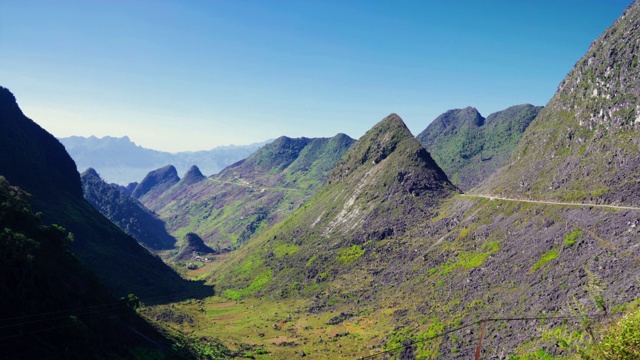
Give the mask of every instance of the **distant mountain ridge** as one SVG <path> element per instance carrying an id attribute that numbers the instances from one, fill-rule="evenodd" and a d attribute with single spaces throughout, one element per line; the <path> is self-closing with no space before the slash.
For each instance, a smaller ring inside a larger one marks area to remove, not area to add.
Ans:
<path id="1" fill-rule="evenodd" d="M 426 129 L 417 135 L 417 139 L 421 142 L 447 174 L 454 184 L 464 190 L 468 190 L 476 186 L 504 164 L 508 160 L 526 129 L 543 107 L 525 104 L 510 107 L 506 109 L 489 115 L 486 119 L 473 107 L 449 110 L 432 121 Z"/>
<path id="2" fill-rule="evenodd" d="M 192 290 L 208 290 L 194 283 L 185 281 L 157 257 L 152 255 L 132 238 L 92 207 L 83 197 L 81 180 L 73 161 L 59 141 L 22 113 L 12 93 L 7 89 L 0 86 L 0 176 L 4 176 L 12 185 L 18 186 L 33 195 L 33 211 L 41 212 L 43 224 L 58 224 L 74 234 L 75 240 L 69 243 L 69 248 L 81 262 L 95 272 L 113 294 L 120 297 L 133 292 L 145 300 L 155 296 L 171 294 L 177 299 Z"/>
<path id="3" fill-rule="evenodd" d="M 209 175 L 217 173 L 225 167 L 247 157 L 266 142 L 255 143 L 248 145 L 233 145 L 216 147 L 210 150 L 202 151 L 172 153 L 148 149 L 135 144 L 126 136 L 120 138 L 107 136 L 100 138 L 94 136 L 88 137 L 72 136 L 59 139 L 76 163 L 78 171 L 82 172 L 90 167 L 96 169 L 103 179 L 108 182 L 124 185 L 139 181 L 150 171 L 166 165 L 174 165 L 180 174 L 184 173 L 193 165 L 197 165 L 205 175 Z"/>

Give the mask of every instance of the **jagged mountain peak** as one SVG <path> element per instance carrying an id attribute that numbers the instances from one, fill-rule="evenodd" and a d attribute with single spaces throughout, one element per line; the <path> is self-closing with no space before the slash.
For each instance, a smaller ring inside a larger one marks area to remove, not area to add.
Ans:
<path id="1" fill-rule="evenodd" d="M 333 170 L 330 179 L 315 197 L 290 217 L 274 227 L 269 233 L 255 240 L 257 244 L 264 244 L 263 250 L 295 244 L 296 252 L 290 259 L 290 271 L 281 274 L 277 272 L 277 260 L 270 252 L 258 253 L 264 265 L 258 271 L 273 271 L 275 292 L 282 283 L 282 276 L 294 277 L 298 281 L 311 281 L 324 271 L 338 273 L 345 271 L 345 267 L 336 265 L 336 255 L 353 246 L 364 253 L 372 250 L 377 242 L 390 238 L 398 238 L 411 228 L 431 217 L 437 204 L 457 192 L 446 176 L 412 134 L 397 114 L 391 114 L 383 119 L 352 145 Z M 231 282 L 241 282 L 247 280 L 247 274 L 240 274 L 237 278 L 229 277 L 219 284 L 224 288 Z M 316 256 L 320 259 L 311 274 L 305 274 L 305 263 Z"/>
<path id="2" fill-rule="evenodd" d="M 488 177 L 505 163 L 515 148 L 523 133 L 542 108 L 527 104 L 513 106 L 491 114 L 485 119 L 475 108 L 471 107 L 450 110 L 440 115 L 433 121 L 416 137 L 419 141 L 432 155 L 454 184 L 465 191 L 473 188 Z"/>

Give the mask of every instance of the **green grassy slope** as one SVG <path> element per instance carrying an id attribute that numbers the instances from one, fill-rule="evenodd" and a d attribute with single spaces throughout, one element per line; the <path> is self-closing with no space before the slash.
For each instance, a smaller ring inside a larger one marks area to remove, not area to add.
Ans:
<path id="1" fill-rule="evenodd" d="M 489 115 L 486 119 L 481 116 L 475 108 L 470 107 L 463 109 L 449 110 L 434 120 L 425 130 L 418 134 L 417 138 L 432 155 L 454 184 L 463 190 L 468 190 L 479 184 L 506 162 L 517 145 L 524 131 L 542 108 L 526 104 L 511 107 Z"/>
<path id="2" fill-rule="evenodd" d="M 212 279 L 227 298 L 242 301 L 232 310 L 211 308 L 201 327 L 195 327 L 196 334 L 209 334 L 209 323 L 214 320 L 216 329 L 230 328 L 227 337 L 267 346 L 279 358 L 296 355 L 301 349 L 309 355 L 318 351 L 325 357 L 350 357 L 367 356 L 467 325 L 476 324 L 442 337 L 412 346 L 421 359 L 472 359 L 480 329 L 479 320 L 486 318 L 499 319 L 487 323 L 484 345 L 486 357 L 551 355 L 569 357 L 577 354 L 578 349 L 591 344 L 589 330 L 600 336 L 599 322 L 606 323 L 627 305 L 637 299 L 638 277 L 636 272 L 640 251 L 636 245 L 638 235 L 638 211 L 619 211 L 585 207 L 523 203 L 467 197 L 452 197 L 437 206 L 437 214 L 425 217 L 404 233 L 358 246 L 353 243 L 335 244 L 344 237 L 334 233 L 327 236 L 305 237 L 307 230 L 298 220 L 306 220 L 300 213 L 315 210 L 312 203 L 249 244 L 220 266 Z M 286 336 L 287 341 L 298 344 L 290 348 L 274 346 L 275 339 Z M 400 349 L 391 352 L 392 358 L 400 358 Z"/>
<path id="3" fill-rule="evenodd" d="M 143 203 L 165 220 L 171 233 L 180 238 L 190 232 L 197 233 L 215 250 L 236 248 L 247 242 L 256 234 L 279 221 L 309 199 L 325 181 L 331 168 L 355 141 L 342 133 L 331 138 L 310 139 L 306 138 L 294 139 L 282 137 L 258 150 L 248 158 L 226 168 L 219 174 L 203 180 L 192 183 L 180 182 L 156 198 L 143 198 Z"/>
<path id="4" fill-rule="evenodd" d="M 437 204 L 457 191 L 397 115 L 393 114 L 379 123 L 354 144 L 333 169 L 325 186 L 313 199 L 285 220 L 266 232 L 239 252 L 217 275 L 217 285 L 232 298 L 260 294 L 282 297 L 316 294 L 327 288 L 330 280 L 341 274 L 359 270 L 363 260 L 378 257 L 376 249 L 386 239 L 400 236 L 417 223 L 432 215 Z"/>
<path id="5" fill-rule="evenodd" d="M 274 357 L 285 358 L 305 353 L 328 358 L 378 355 L 382 358 L 472 359 L 480 337 L 482 319 L 488 319 L 483 335 L 483 358 L 537 359 L 593 357 L 604 358 L 605 344 L 625 343 L 601 332 L 601 327 L 638 302 L 640 247 L 640 211 L 565 204 L 530 203 L 469 196 L 451 196 L 453 188 L 432 179 L 442 178 L 435 169 L 418 173 L 419 159 L 431 162 L 408 138 L 394 115 L 375 127 L 354 145 L 333 170 L 326 185 L 310 202 L 217 265 L 210 279 L 228 300 L 208 299 L 202 326 L 193 327 L 194 334 L 206 334 L 213 329 L 228 329 L 228 337 L 267 347 Z M 597 86 L 599 94 L 608 89 L 634 94 L 638 88 L 634 62 L 640 5 L 636 2 L 590 50 L 586 61 L 579 61 L 576 69 L 590 69 L 604 59 L 612 60 L 603 71 L 612 83 L 578 70 L 572 71 L 556 96 L 528 128 L 510 164 L 479 189 L 496 190 L 507 197 L 548 197 L 554 199 L 597 200 L 636 204 L 636 160 L 640 151 L 636 143 L 635 123 L 625 121 L 613 111 L 635 99 L 629 95 L 618 100 L 618 106 L 594 94 L 592 87 L 587 97 L 578 85 Z M 604 100 L 606 121 L 580 118 L 580 113 L 598 111 Z M 614 336 L 628 335 L 633 342 L 635 331 L 613 328 Z M 550 116 L 559 111 L 572 112 L 569 118 Z M 580 157 L 580 168 L 572 162 L 577 153 Z M 625 349 L 633 352 L 637 344 L 632 342 Z M 546 182 L 557 178 L 557 189 Z M 604 184 L 607 190 L 591 193 Z M 575 102 L 583 94 L 584 102 Z"/>

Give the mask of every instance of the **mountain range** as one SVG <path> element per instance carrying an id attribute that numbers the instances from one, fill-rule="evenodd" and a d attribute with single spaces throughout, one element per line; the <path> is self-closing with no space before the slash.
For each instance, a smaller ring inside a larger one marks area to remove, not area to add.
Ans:
<path id="1" fill-rule="evenodd" d="M 170 164 L 176 167 L 178 173 L 184 173 L 193 165 L 198 166 L 204 173 L 209 175 L 217 173 L 225 167 L 247 157 L 266 142 L 238 146 L 234 145 L 217 147 L 206 151 L 180 152 L 172 153 L 148 149 L 135 144 L 126 136 L 120 138 L 107 136 L 100 138 L 93 136 L 88 137 L 72 136 L 59 139 L 76 163 L 78 171 L 83 171 L 89 168 L 94 168 L 106 182 L 124 185 L 139 181 L 150 171 Z"/>
<path id="2" fill-rule="evenodd" d="M 206 178 L 194 167 L 180 180 L 171 167 L 159 169 L 149 173 L 135 189 L 133 195 L 165 221 L 169 232 L 180 238 L 191 232 L 196 233 L 215 249 L 232 249 L 246 243 L 256 234 L 280 221 L 307 201 L 325 182 L 331 169 L 355 141 L 342 133 L 330 138 L 296 138 L 281 137 L 261 148 L 247 158 L 229 166 L 216 175 Z M 144 183 L 148 192 L 138 191 Z"/>
<path id="3" fill-rule="evenodd" d="M 128 187 L 107 185 L 91 170 L 84 173 L 84 194 L 104 213 L 121 214 L 119 208 L 144 205 L 158 226 L 164 221 L 167 232 L 180 240 L 161 249 L 163 258 L 189 260 L 196 252 L 213 253 L 200 268 L 180 271 L 189 278 L 204 279 L 218 294 L 188 301 L 189 287 L 160 261 L 84 201 L 81 179 L 61 144 L 22 114 L 9 90 L 0 91 L 0 172 L 10 183 L 0 180 L 2 238 L 7 245 L 15 241 L 25 248 L 7 246 L 3 275 L 12 285 L 2 303 L 28 316 L 30 309 L 20 307 L 20 272 L 30 269 L 10 262 L 28 262 L 45 233 L 53 241 L 52 260 L 62 259 L 65 246 L 93 271 L 112 294 L 125 295 L 130 289 L 155 302 L 136 311 L 165 331 L 209 347 L 192 355 L 203 358 L 233 356 L 221 343 L 242 352 L 234 355 L 257 359 L 302 357 L 319 358 L 469 359 L 474 357 L 512 359 L 631 359 L 639 357 L 640 309 L 638 262 L 640 258 L 640 206 L 638 182 L 640 155 L 640 81 L 637 57 L 640 47 L 640 2 L 635 2 L 592 45 L 558 87 L 558 91 L 544 108 L 519 104 L 484 118 L 472 107 L 447 111 L 415 137 L 396 113 L 386 116 L 357 141 L 341 133 L 331 138 L 279 138 L 208 178 L 194 165 L 180 178 L 177 167 L 165 163 Z M 32 194 L 36 215 L 25 209 L 26 196 L 15 184 Z M 46 286 L 26 286 L 30 294 L 46 294 Z M 136 307 L 136 297 L 123 297 L 126 304 Z M 54 274 L 67 265 L 52 265 Z M 66 333 L 65 343 L 78 337 Z"/>
<path id="4" fill-rule="evenodd" d="M 640 4 L 636 2 L 597 40 L 560 85 L 558 91 L 544 109 L 525 106 L 506 110 L 523 114 L 514 116 L 522 138 L 511 142 L 513 154 L 503 157 L 503 166 L 495 172 L 488 171 L 480 183 L 462 197 L 430 155 L 406 129 L 397 115 L 387 117 L 356 142 L 335 166 L 323 187 L 293 214 L 257 236 L 214 268 L 209 280 L 230 300 L 251 302 L 269 317 L 272 327 L 256 316 L 253 323 L 263 335 L 251 338 L 285 357 L 314 352 L 322 357 L 371 356 L 376 353 L 397 358 L 472 358 L 480 335 L 486 331 L 481 349 L 489 357 L 517 359 L 567 357 L 577 353 L 602 358 L 594 332 L 600 332 L 604 343 L 611 341 L 596 319 L 616 317 L 612 313 L 637 308 L 638 213 L 636 181 L 639 131 L 637 123 L 638 80 L 636 55 L 640 36 Z M 447 114 L 441 120 L 458 121 L 458 162 L 482 155 L 489 135 L 481 128 L 489 124 L 472 107 Z M 291 349 L 272 346 L 259 338 L 277 339 L 284 329 Z M 298 305 L 285 316 L 273 312 L 280 302 Z M 445 126 L 438 135 L 442 141 L 452 128 Z M 195 333 L 209 334 L 208 328 L 198 328 Z"/>
<path id="5" fill-rule="evenodd" d="M 175 246 L 176 239 L 166 232 L 164 223 L 148 210 L 143 205 L 114 185 L 105 183 L 94 169 L 90 168 L 81 174 L 82 186 L 85 199 L 96 209 L 144 246 L 152 250 L 158 250 L 169 249 Z"/>

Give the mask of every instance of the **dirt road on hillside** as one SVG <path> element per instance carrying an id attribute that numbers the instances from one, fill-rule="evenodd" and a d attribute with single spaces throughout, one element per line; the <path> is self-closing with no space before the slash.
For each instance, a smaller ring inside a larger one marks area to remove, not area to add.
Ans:
<path id="1" fill-rule="evenodd" d="M 566 202 L 549 201 L 535 200 L 519 199 L 507 198 L 497 196 L 480 194 L 463 194 L 460 196 L 472 198 L 474 197 L 479 198 L 485 198 L 491 200 L 498 200 L 518 202 L 535 203 L 541 204 L 558 205 L 570 206 L 591 207 L 607 208 L 611 209 L 640 211 L 640 207 L 622 206 L 615 205 L 597 204 L 584 203 Z"/>

